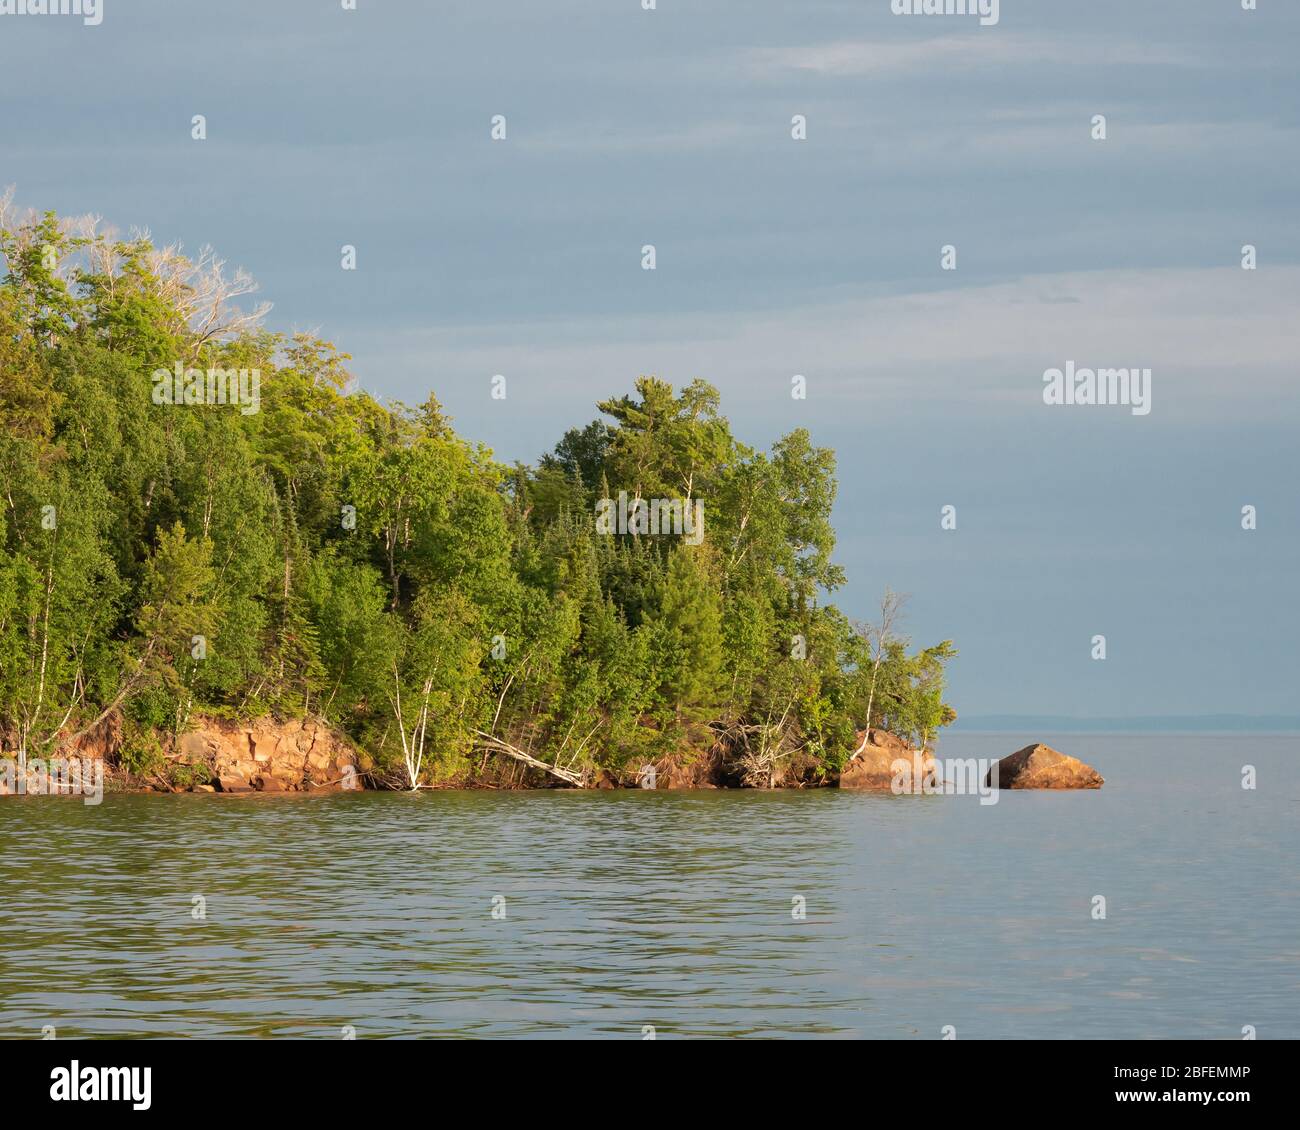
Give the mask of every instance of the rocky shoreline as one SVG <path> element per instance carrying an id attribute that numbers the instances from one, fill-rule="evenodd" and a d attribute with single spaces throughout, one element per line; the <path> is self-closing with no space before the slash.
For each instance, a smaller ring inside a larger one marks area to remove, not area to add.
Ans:
<path id="1" fill-rule="evenodd" d="M 383 787 L 369 759 L 332 725 L 318 718 L 279 721 L 271 718 L 241 722 L 204 716 L 176 740 L 168 736 L 160 744 L 161 763 L 144 773 L 128 769 L 120 718 L 114 716 L 67 746 L 66 755 L 85 761 L 103 761 L 109 792 L 254 794 L 334 792 Z M 943 792 L 943 788 L 899 786 L 900 781 L 943 782 L 944 765 L 932 750 L 918 751 L 893 734 L 875 729 L 858 734 L 858 747 L 837 777 L 773 787 L 829 787 L 868 792 Z M 992 765 L 980 782 L 985 789 L 1096 789 L 1105 781 L 1095 768 L 1040 743 L 1032 743 Z M 669 757 L 620 775 L 602 769 L 584 783 L 591 789 L 651 788 L 669 790 L 738 788 L 717 757 L 696 755 L 678 758 Z M 509 762 L 489 765 L 485 757 L 479 772 L 465 779 L 444 782 L 441 788 L 522 789 L 564 787 L 552 778 Z M 0 776 L 0 795 L 17 791 Z"/>

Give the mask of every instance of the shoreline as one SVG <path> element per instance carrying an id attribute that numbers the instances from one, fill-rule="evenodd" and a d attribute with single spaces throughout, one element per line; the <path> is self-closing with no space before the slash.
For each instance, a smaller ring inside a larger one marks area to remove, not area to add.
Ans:
<path id="1" fill-rule="evenodd" d="M 339 792 L 497 791 L 790 791 L 831 789 L 912 795 L 943 795 L 978 792 L 982 798 L 1003 789 L 1096 789 L 1105 782 L 1099 772 L 1081 761 L 1037 741 L 999 758 L 944 758 L 882 730 L 859 731 L 857 749 L 833 772 L 809 773 L 795 762 L 772 767 L 765 782 L 747 779 L 719 742 L 708 749 L 680 747 L 677 753 L 620 770 L 588 765 L 579 770 L 546 763 L 504 741 L 490 736 L 467 771 L 409 788 L 323 719 L 234 721 L 210 718 L 180 736 L 151 734 L 155 756 L 146 762 L 125 742 L 120 718 L 113 717 L 69 745 L 67 754 L 48 758 L 0 759 L 0 795 L 80 795 L 90 804 L 100 804 L 104 794 L 314 795 Z"/>

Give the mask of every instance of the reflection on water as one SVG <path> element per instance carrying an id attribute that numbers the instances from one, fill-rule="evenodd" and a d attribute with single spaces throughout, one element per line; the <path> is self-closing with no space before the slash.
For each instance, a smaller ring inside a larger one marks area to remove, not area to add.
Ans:
<path id="1" fill-rule="evenodd" d="M 98 809 L 66 797 L 0 800 L 0 1035 L 37 1038 L 48 1023 L 62 1036 L 338 1036 L 346 1024 L 369 1036 L 612 1036 L 637 1040 L 649 1024 L 659 1036 L 846 1036 L 938 1038 L 947 1024 L 962 1038 L 1237 1037 L 1248 1023 L 1264 1038 L 1300 1035 L 1300 907 L 1296 874 L 1300 785 L 1295 738 L 1073 737 L 1053 742 L 1099 767 L 1108 784 L 1095 794 L 1012 793 L 985 807 L 974 797 L 881 797 L 840 793 L 591 792 L 371 794 L 318 797 L 108 796 Z M 1017 746 L 1014 739 L 982 735 L 946 739 L 946 756 L 998 756 Z M 1259 789 L 1240 789 L 1240 766 L 1257 765 Z M 1090 917 L 1095 894 L 1107 898 L 1107 919 Z"/>

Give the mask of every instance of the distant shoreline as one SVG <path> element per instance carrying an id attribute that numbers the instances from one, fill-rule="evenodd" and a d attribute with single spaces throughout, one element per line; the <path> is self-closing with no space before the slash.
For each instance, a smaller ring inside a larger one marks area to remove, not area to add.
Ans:
<path id="1" fill-rule="evenodd" d="M 1285 736 L 1300 733 L 1300 716 L 1276 715 L 1247 716 L 1226 714 L 1195 716 L 1142 716 L 1107 718 L 1085 718 L 1045 715 L 1016 715 L 1003 714 L 960 717 L 945 732 L 949 736 L 971 733 L 1018 733 L 1024 731 L 1053 731 L 1067 733 L 1159 734 L 1247 734 Z"/>

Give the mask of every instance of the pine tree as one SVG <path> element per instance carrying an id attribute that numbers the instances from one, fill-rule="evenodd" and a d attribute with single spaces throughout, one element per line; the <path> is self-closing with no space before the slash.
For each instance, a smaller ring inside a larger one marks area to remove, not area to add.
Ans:
<path id="1" fill-rule="evenodd" d="M 722 615 L 720 598 L 705 567 L 703 551 L 682 545 L 671 554 L 664 584 L 662 606 L 658 624 L 662 632 L 668 671 L 665 686 L 668 699 L 681 717 L 695 718 L 706 714 L 715 704 L 722 671 Z"/>

